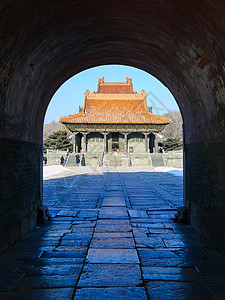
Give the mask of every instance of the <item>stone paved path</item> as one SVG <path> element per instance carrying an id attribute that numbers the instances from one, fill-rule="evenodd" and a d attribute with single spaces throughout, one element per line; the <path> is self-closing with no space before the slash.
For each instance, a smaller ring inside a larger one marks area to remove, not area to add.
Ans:
<path id="1" fill-rule="evenodd" d="M 52 214 L 52 219 L 46 226 L 38 227 L 0 256 L 0 299 L 130 299 L 225 299 L 225 258 L 205 240 L 199 236 L 188 226 L 174 223 L 172 219 L 177 207 L 182 204 L 182 178 L 165 173 L 149 172 L 145 169 L 136 169 L 124 168 L 102 168 L 96 169 L 75 168 L 74 175 L 67 173 L 67 177 L 45 180 L 44 185 L 44 201 L 49 207 Z"/>

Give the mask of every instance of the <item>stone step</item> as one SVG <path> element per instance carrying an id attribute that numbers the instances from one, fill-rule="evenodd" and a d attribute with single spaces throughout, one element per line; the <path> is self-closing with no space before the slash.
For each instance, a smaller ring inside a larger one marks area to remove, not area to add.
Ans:
<path id="1" fill-rule="evenodd" d="M 69 156 L 67 162 L 67 166 L 75 166 L 76 164 L 76 158 L 74 154 L 69 154 Z"/>
<path id="2" fill-rule="evenodd" d="M 161 166 L 166 166 L 165 163 L 164 159 L 163 158 L 163 153 L 152 153 L 151 156 L 152 164 L 154 167 Z"/>

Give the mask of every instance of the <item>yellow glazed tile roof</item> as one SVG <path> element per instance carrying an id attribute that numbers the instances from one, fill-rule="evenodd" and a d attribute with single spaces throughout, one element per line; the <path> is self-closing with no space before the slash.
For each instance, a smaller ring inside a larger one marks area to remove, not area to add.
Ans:
<path id="1" fill-rule="evenodd" d="M 83 111 L 79 113 L 60 119 L 60 122 L 65 123 L 88 123 L 121 124 L 165 124 L 172 123 L 170 119 L 159 116 L 149 112 L 147 106 L 146 95 L 143 91 L 142 94 L 100 94 L 96 93 L 90 95 L 88 91 L 85 95 L 85 99 Z"/>

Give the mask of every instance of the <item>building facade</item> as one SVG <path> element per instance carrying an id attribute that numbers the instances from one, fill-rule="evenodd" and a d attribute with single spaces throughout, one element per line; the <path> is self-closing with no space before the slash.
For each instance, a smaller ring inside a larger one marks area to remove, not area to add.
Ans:
<path id="1" fill-rule="evenodd" d="M 126 78 L 126 82 L 105 82 L 103 77 L 98 79 L 97 92 L 91 93 L 88 89 L 85 93 L 84 104 L 82 111 L 76 114 L 60 119 L 60 122 L 64 124 L 73 134 L 73 153 L 83 153 L 87 158 L 91 155 L 95 156 L 98 154 L 100 157 L 107 154 L 121 156 L 158 152 L 157 133 L 161 132 L 167 124 L 171 123 L 171 120 L 151 113 L 147 105 L 146 94 L 144 90 L 139 93 L 133 91 L 132 78 Z"/>

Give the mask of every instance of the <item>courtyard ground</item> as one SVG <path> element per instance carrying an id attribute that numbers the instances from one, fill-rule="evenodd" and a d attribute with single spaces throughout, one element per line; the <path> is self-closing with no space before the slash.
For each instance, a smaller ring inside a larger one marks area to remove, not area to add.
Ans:
<path id="1" fill-rule="evenodd" d="M 225 257 L 216 250 L 211 244 L 195 233 L 189 225 L 174 223 L 173 218 L 177 208 L 182 205 L 183 190 L 182 185 L 182 170 L 141 167 L 136 168 L 128 167 L 95 168 L 87 167 L 75 167 L 65 168 L 61 166 L 44 167 L 44 204 L 48 206 L 53 218 L 45 225 L 38 227 L 0 256 L 0 299 L 120 299 L 225 299 Z"/>

